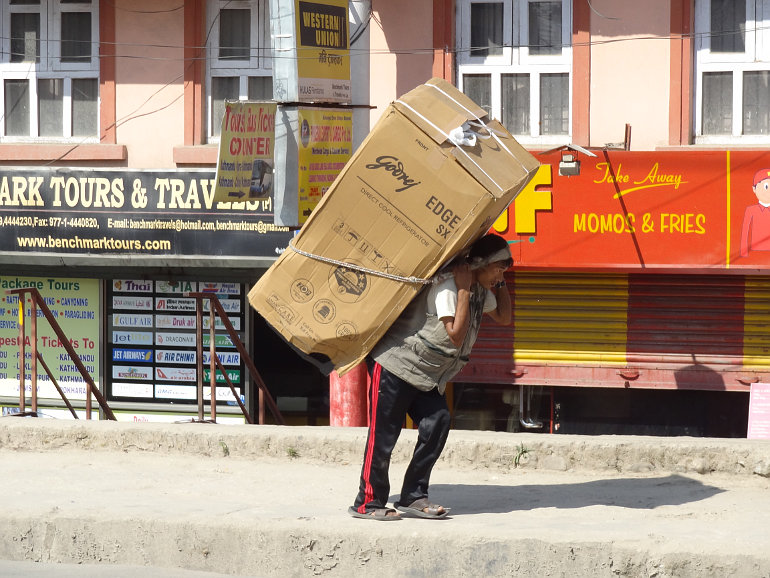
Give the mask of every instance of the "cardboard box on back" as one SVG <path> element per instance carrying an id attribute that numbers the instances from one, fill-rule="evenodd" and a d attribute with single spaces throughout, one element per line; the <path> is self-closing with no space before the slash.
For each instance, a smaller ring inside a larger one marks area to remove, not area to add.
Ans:
<path id="1" fill-rule="evenodd" d="M 249 292 L 249 303 L 290 343 L 305 353 L 328 358 L 340 374 L 362 361 L 424 284 L 411 278 L 428 279 L 448 260 L 487 231 L 534 174 L 539 164 L 498 122 L 486 118 L 484 110 L 446 81 L 435 78 L 392 103 L 330 188 L 292 243 Z"/>

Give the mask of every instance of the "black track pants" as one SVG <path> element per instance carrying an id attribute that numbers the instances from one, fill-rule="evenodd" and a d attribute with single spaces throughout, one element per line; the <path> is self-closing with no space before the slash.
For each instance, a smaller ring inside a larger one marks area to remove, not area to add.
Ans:
<path id="1" fill-rule="evenodd" d="M 369 415 L 369 428 L 359 489 L 354 505 L 360 513 L 387 506 L 390 488 L 388 473 L 391 455 L 400 434 L 406 414 L 412 419 L 418 428 L 418 439 L 412 458 L 406 471 L 399 500 L 401 504 L 408 505 L 418 499 L 428 497 L 428 488 L 431 472 L 443 449 L 449 432 L 450 414 L 444 396 L 435 389 L 427 392 L 421 391 L 388 371 L 377 363 L 367 359 L 371 379 Z"/>

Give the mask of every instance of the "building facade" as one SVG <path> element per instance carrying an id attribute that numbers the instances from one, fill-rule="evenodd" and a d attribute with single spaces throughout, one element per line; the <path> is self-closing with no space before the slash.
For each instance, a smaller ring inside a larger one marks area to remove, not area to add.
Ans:
<path id="1" fill-rule="evenodd" d="M 698 435 L 746 436 L 751 385 L 766 383 L 770 339 L 764 319 L 770 300 L 764 289 L 770 265 L 757 173 L 770 167 L 770 29 L 764 25 L 770 11 L 763 0 L 662 0 L 620 4 L 605 0 L 434 0 L 430 2 L 363 0 L 348 3 L 354 147 L 363 140 L 389 102 L 435 75 L 450 80 L 506 126 L 543 164 L 535 179 L 494 226 L 514 248 L 515 265 L 509 276 L 515 311 L 512 328 L 485 330 L 469 365 L 450 392 L 457 427 L 564 432 L 684 433 Z M 189 292 L 217 292 L 240 327 L 236 327 L 282 409 L 300 423 L 326 423 L 328 379 L 297 358 L 249 308 L 244 294 L 286 246 L 294 231 L 274 224 L 272 199 L 222 205 L 211 201 L 224 101 L 273 97 L 273 60 L 269 0 L 1 1 L 0 219 L 0 289 L 37 285 L 78 342 L 94 341 L 87 363 L 120 419 L 170 419 L 194 413 L 193 306 Z M 17 301 L 8 295 L 1 308 L 0 397 L 8 408 L 19 401 Z M 252 408 L 258 402 L 242 359 L 233 353 L 227 370 Z M 72 379 L 72 397 L 82 403 L 82 386 L 65 360 L 59 374 Z M 52 412 L 62 407 L 50 391 L 44 395 Z M 240 420 L 231 399 L 221 412 Z"/>
<path id="2" fill-rule="evenodd" d="M 481 420 L 502 419 L 490 409 L 501 401 L 508 412 L 521 414 L 520 425 L 542 431 L 746 436 L 751 391 L 767 381 L 766 284 L 768 253 L 764 252 L 762 172 L 767 164 L 768 106 L 767 8 L 763 2 L 667 1 L 619 5 L 611 2 L 479 2 L 457 1 L 454 47 L 456 81 L 544 162 L 534 182 L 496 225 L 517 252 L 511 280 L 515 311 L 512 331 L 488 331 L 462 379 L 474 382 L 519 384 L 518 397 L 505 388 L 500 392 L 468 385 Z"/>

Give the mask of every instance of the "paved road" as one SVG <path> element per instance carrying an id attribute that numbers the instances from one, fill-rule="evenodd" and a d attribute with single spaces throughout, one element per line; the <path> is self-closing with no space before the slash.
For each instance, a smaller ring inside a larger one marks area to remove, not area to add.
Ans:
<path id="1" fill-rule="evenodd" d="M 453 432 L 444 457 L 433 473 L 431 499 L 451 507 L 451 517 L 441 521 L 408 519 L 388 524 L 350 518 L 345 512 L 356 492 L 365 431 L 330 428 L 274 428 L 270 426 L 67 424 L 17 419 L 0 421 L 0 560 L 38 562 L 20 567 L 21 576 L 151 576 L 184 577 L 230 575 L 255 576 L 437 576 L 770 576 L 770 479 L 761 473 L 770 461 L 770 443 L 724 440 L 559 436 Z M 402 437 L 391 470 L 393 500 L 416 432 L 407 430 Z M 9 576 L 19 568 L 15 562 L 0 563 L 0 575 Z"/>

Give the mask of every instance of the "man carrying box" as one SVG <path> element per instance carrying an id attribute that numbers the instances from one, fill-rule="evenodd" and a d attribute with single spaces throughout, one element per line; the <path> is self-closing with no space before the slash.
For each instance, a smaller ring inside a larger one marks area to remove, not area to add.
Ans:
<path id="1" fill-rule="evenodd" d="M 541 165 L 499 122 L 488 117 L 484 109 L 443 79 L 431 79 L 392 102 L 331 186 L 289 246 L 249 292 L 249 302 L 272 327 L 302 353 L 337 370 L 341 375 L 360 364 L 439 267 L 490 229 L 497 218 L 527 185 Z"/>
<path id="2" fill-rule="evenodd" d="M 444 447 L 449 432 L 450 415 L 444 395 L 445 386 L 466 364 L 478 334 L 483 313 L 487 313 L 499 324 L 506 325 L 511 323 L 511 297 L 504 283 L 504 271 L 512 265 L 511 251 L 503 237 L 490 234 L 479 239 L 471 247 L 466 262 L 453 266 L 451 277 L 422 291 L 403 312 L 366 358 L 371 378 L 369 428 L 358 496 L 348 512 L 354 517 L 384 521 L 397 520 L 401 517 L 397 511 L 386 506 L 390 489 L 388 473 L 391 455 L 407 414 L 418 427 L 418 440 L 403 481 L 400 498 L 394 505 L 397 510 L 417 517 L 441 518 L 447 515 L 448 509 L 430 502 L 427 496 L 430 474 Z"/>

